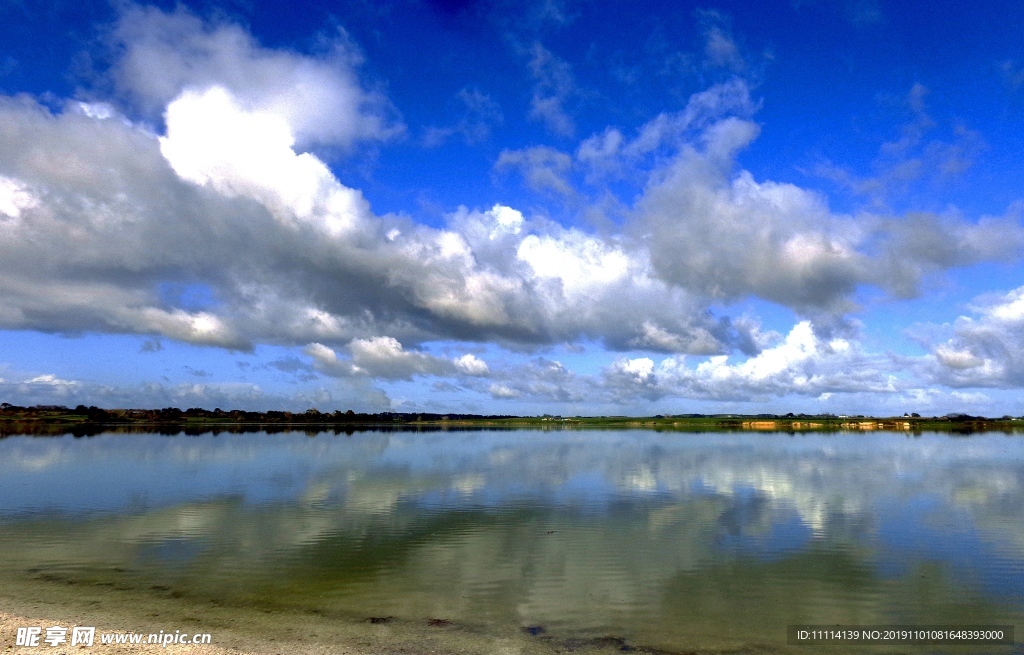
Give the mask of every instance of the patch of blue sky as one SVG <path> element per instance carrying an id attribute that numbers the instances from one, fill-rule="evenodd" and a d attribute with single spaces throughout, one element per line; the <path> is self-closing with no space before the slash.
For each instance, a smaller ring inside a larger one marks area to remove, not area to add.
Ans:
<path id="1" fill-rule="evenodd" d="M 955 275 L 944 275 L 924 280 L 921 293 L 917 297 L 906 299 L 894 299 L 877 290 L 866 290 L 862 295 L 862 308 L 855 314 L 865 347 L 876 352 L 892 352 L 899 355 L 918 356 L 926 353 L 921 340 L 926 334 L 937 340 L 941 334 L 943 341 L 953 335 L 953 326 L 961 316 L 976 320 L 978 316 L 977 305 L 984 303 L 986 297 L 997 298 L 1019 287 L 1024 281 L 1024 267 L 1018 262 L 984 262 L 957 271 Z M 995 286 L 997 280 L 1006 286 Z"/>
<path id="2" fill-rule="evenodd" d="M 490 414 L 499 413 L 490 406 L 488 395 L 474 391 L 454 380 L 435 379 L 431 380 L 388 381 L 376 383 L 389 395 L 394 411 L 414 413 L 457 413 Z"/>
<path id="3" fill-rule="evenodd" d="M 266 391 L 284 391 L 317 378 L 313 375 L 307 359 L 297 348 L 263 345 L 248 353 L 195 345 L 154 337 L 92 333 L 70 336 L 23 331 L 2 331 L 0 337 L 4 345 L 5 372 L 0 376 L 16 382 L 47 375 L 86 384 L 125 386 L 132 387 L 149 381 L 169 385 L 192 383 L 239 382 L 258 384 Z"/>
<path id="4" fill-rule="evenodd" d="M 137 336 L 98 334 L 63 335 L 29 331 L 3 330 L 0 334 L 0 340 L 3 344 L 3 360 L 8 372 L 0 376 L 18 381 L 44 375 L 55 375 L 63 379 L 90 380 L 102 383 L 135 384 L 154 377 L 158 378 L 170 370 L 166 361 L 154 362 L 138 355 L 145 342 Z M 196 347 L 167 342 L 172 349 L 187 351 Z M 180 369 L 182 364 L 180 359 L 173 367 Z"/>

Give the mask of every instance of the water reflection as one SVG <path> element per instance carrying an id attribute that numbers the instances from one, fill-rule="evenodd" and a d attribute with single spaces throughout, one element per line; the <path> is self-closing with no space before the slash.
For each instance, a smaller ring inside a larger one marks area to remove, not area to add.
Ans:
<path id="1" fill-rule="evenodd" d="M 129 577 L 188 597 L 270 607 L 308 607 L 350 616 L 443 616 L 479 625 L 543 625 L 554 634 L 614 635 L 659 647 L 725 647 L 734 642 L 778 644 L 790 623 L 1015 623 L 1024 611 L 1024 439 L 999 435 L 960 437 L 876 433 L 867 435 L 673 434 L 641 432 L 522 432 L 333 435 L 103 436 L 91 438 L 11 438 L 0 441 L 0 573 L 13 576 L 46 570 L 84 582 Z"/>

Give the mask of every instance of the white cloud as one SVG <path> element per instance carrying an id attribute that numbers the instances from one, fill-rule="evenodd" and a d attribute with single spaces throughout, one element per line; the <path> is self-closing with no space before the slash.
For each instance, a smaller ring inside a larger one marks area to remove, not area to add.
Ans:
<path id="1" fill-rule="evenodd" d="M 152 307 L 138 310 L 117 310 L 111 313 L 111 321 L 123 321 L 125 328 L 138 330 L 142 332 L 160 334 L 179 340 L 196 344 L 209 345 L 245 350 L 250 348 L 251 344 L 245 337 L 238 334 L 217 316 L 208 312 L 189 312 L 179 309 L 169 311 Z"/>
<path id="2" fill-rule="evenodd" d="M 966 369 L 978 367 L 984 364 L 984 359 L 977 356 L 968 349 L 958 350 L 951 344 L 947 343 L 938 346 L 935 350 L 935 355 L 938 361 L 944 366 L 954 369 Z"/>
<path id="3" fill-rule="evenodd" d="M 472 354 L 467 354 L 454 359 L 455 368 L 462 373 L 473 376 L 485 376 L 490 372 L 487 363 Z"/>
<path id="4" fill-rule="evenodd" d="M 733 134 L 731 151 L 735 152 L 757 136 L 757 125 L 741 119 L 748 119 L 758 110 L 758 104 L 752 100 L 748 83 L 738 76 L 691 95 L 685 108 L 678 112 L 664 112 L 640 126 L 632 139 L 627 139 L 619 129 L 609 127 L 604 132 L 585 139 L 576 150 L 576 159 L 590 170 L 588 181 L 601 184 L 601 177 L 611 174 L 616 176 L 642 169 L 641 162 L 652 156 L 670 157 L 677 155 L 682 148 L 702 138 L 707 141 L 715 135 L 715 130 L 719 135 L 719 157 L 729 157 L 728 139 L 721 138 L 725 129 L 731 128 Z M 712 131 L 702 135 L 702 131 L 730 116 L 732 121 L 722 123 Z M 656 161 L 657 166 L 665 161 Z"/>
<path id="5" fill-rule="evenodd" d="M 496 223 L 495 229 L 491 231 L 490 238 L 494 239 L 501 233 L 509 233 L 518 235 L 522 231 L 522 227 L 524 223 L 524 218 L 522 213 L 512 208 L 496 204 L 487 212 L 495 219 Z"/>
<path id="6" fill-rule="evenodd" d="M 43 374 L 24 381 L 23 384 L 30 385 L 44 385 L 52 387 L 73 387 L 78 385 L 79 383 L 75 381 L 65 380 L 58 377 L 52 374 Z"/>
<path id="7" fill-rule="evenodd" d="M 215 86 L 200 93 L 186 91 L 169 104 L 166 112 L 167 136 L 160 138 L 160 151 L 180 178 L 196 184 L 208 185 L 226 197 L 242 196 L 254 199 L 269 209 L 274 216 L 285 223 L 300 220 L 316 224 L 333 236 L 339 236 L 353 227 L 355 223 L 369 213 L 369 207 L 359 192 L 341 185 L 323 162 L 310 153 L 295 153 L 292 127 L 284 116 L 267 111 L 245 111 L 223 87 Z"/>
<path id="8" fill-rule="evenodd" d="M 1024 231 L 1016 217 L 984 217 L 973 224 L 958 217 L 919 213 L 900 218 L 885 218 L 869 214 L 843 215 L 833 213 L 822 195 L 791 184 L 756 180 L 748 170 L 733 171 L 735 153 L 756 135 L 755 125 L 736 118 L 726 118 L 709 125 L 702 134 L 703 150 L 687 145 L 662 169 L 655 172 L 634 210 L 635 230 L 645 235 L 655 275 L 700 295 L 727 300 L 753 296 L 778 303 L 810 316 L 841 315 L 856 309 L 854 294 L 859 285 L 877 286 L 899 297 L 914 297 L 925 276 L 978 262 L 1019 257 L 1024 245 Z"/>
<path id="9" fill-rule="evenodd" d="M 503 115 L 499 105 L 489 96 L 478 89 L 465 87 L 455 95 L 462 104 L 464 113 L 462 117 L 452 125 L 444 127 L 427 127 L 423 137 L 423 144 L 427 147 L 438 147 L 454 136 L 460 136 L 465 144 L 471 145 L 485 141 L 490 137 L 492 126 L 503 122 Z"/>
<path id="10" fill-rule="evenodd" d="M 377 337 L 369 339 L 355 339 L 349 345 L 349 349 L 352 354 L 352 360 L 356 370 L 367 373 L 374 377 L 380 377 L 394 379 L 408 379 L 417 374 L 440 374 L 448 371 L 453 365 L 449 361 L 424 353 L 405 350 L 400 342 L 390 337 Z"/>
<path id="11" fill-rule="evenodd" d="M 541 121 L 552 133 L 567 137 L 572 136 L 575 131 L 575 123 L 565 110 L 565 103 L 576 91 L 576 84 L 569 64 L 555 55 L 539 43 L 535 43 L 530 52 L 529 68 L 536 81 L 529 114 L 530 118 Z"/>
<path id="12" fill-rule="evenodd" d="M 521 242 L 517 250 L 517 258 L 528 264 L 533 274 L 541 280 L 557 280 L 563 295 L 570 298 L 599 291 L 611 285 L 625 281 L 634 271 L 640 267 L 627 253 L 613 245 L 571 229 L 557 237 L 528 235 Z"/>
<path id="13" fill-rule="evenodd" d="M 485 386 L 482 382 L 469 381 L 471 388 L 487 391 L 494 398 L 508 398 L 563 403 L 569 402 L 578 403 L 587 400 L 593 401 L 593 381 L 589 378 L 577 375 L 560 362 L 541 357 L 537 357 L 529 362 L 518 364 L 492 372 L 490 376 L 494 381 Z"/>
<path id="14" fill-rule="evenodd" d="M 568 155 L 548 146 L 535 146 L 520 150 L 503 150 L 494 166 L 495 170 L 502 171 L 513 169 L 519 170 L 529 187 L 538 191 L 551 191 L 564 196 L 573 196 L 574 190 L 566 178 L 572 167 L 572 158 Z"/>
<path id="15" fill-rule="evenodd" d="M 320 343 L 315 342 L 307 345 L 302 351 L 314 360 L 314 365 L 321 370 L 330 371 L 339 373 L 343 371 L 347 373 L 351 372 L 351 365 L 342 362 L 341 364 L 336 352 L 330 347 Z"/>
<path id="16" fill-rule="evenodd" d="M 142 408 L 165 407 L 200 407 L 211 409 L 216 407 L 257 411 L 264 411 L 269 408 L 291 411 L 302 411 L 314 406 L 323 411 L 354 408 L 366 411 L 384 411 L 392 409 L 392 403 L 387 394 L 359 379 L 335 380 L 331 387 L 317 387 L 286 394 L 267 392 L 258 385 L 244 382 L 190 383 L 164 384 L 151 382 L 122 386 L 104 384 L 83 380 L 66 380 L 52 374 L 42 374 L 22 381 L 0 380 L 0 392 L 6 402 L 24 406 L 58 404 L 72 407 L 80 404 L 88 406 Z"/>
<path id="17" fill-rule="evenodd" d="M 661 327 L 652 321 L 646 321 L 640 327 L 640 334 L 628 343 L 633 348 L 666 352 L 684 352 L 696 354 L 713 354 L 721 351 L 722 345 L 718 338 L 709 329 L 699 330 L 694 330 L 685 336 L 674 333 Z"/>
<path id="18" fill-rule="evenodd" d="M 511 399 L 518 398 L 521 394 L 516 390 L 504 385 L 498 384 L 492 384 L 489 388 L 490 393 L 494 398 L 507 399 Z"/>
<path id="19" fill-rule="evenodd" d="M 206 24 L 182 7 L 169 14 L 152 7 L 131 7 L 123 13 L 111 35 L 112 46 L 121 52 L 114 73 L 119 92 L 152 114 L 158 113 L 185 90 L 201 93 L 215 86 L 225 88 L 250 113 L 275 115 L 287 123 L 300 146 L 320 143 L 349 146 L 361 140 L 387 139 L 403 129 L 390 118 L 391 106 L 381 94 L 361 87 L 354 68 L 360 57 L 342 32 L 326 55 L 312 57 L 286 51 L 263 48 L 239 25 L 228 23 Z"/>
<path id="20" fill-rule="evenodd" d="M 603 373 L 603 388 L 620 399 L 643 397 L 654 399 L 666 397 L 743 401 L 795 395 L 817 397 L 823 394 L 848 393 L 893 393 L 907 385 L 890 374 L 894 364 L 889 357 L 864 353 L 854 342 L 839 338 L 827 339 L 815 334 L 809 321 L 802 321 L 778 344 L 740 362 L 730 364 L 728 355 L 713 356 L 695 366 L 688 366 L 684 357 L 667 357 L 656 365 L 650 358 L 619 359 Z"/>
<path id="21" fill-rule="evenodd" d="M 717 69 L 724 69 L 734 73 L 742 72 L 747 66 L 739 46 L 734 39 L 731 33 L 728 16 L 716 10 L 699 9 L 696 13 L 703 32 L 704 42 L 704 68 L 713 71 Z"/>
<path id="22" fill-rule="evenodd" d="M 58 113 L 26 98 L 0 98 L 0 328 L 135 333 L 239 350 L 258 344 L 303 345 L 317 370 L 340 379 L 458 377 L 480 393 L 569 400 L 631 397 L 748 398 L 786 394 L 892 393 L 891 361 L 863 353 L 848 336 L 825 335 L 856 309 L 858 288 L 877 287 L 901 298 L 915 294 L 923 278 L 954 267 L 1020 256 L 1024 234 L 1015 215 L 969 221 L 957 215 L 837 215 L 821 195 L 795 185 L 759 179 L 736 165 L 737 154 L 759 134 L 748 84 L 735 78 L 693 95 L 682 112 L 657 116 L 628 137 L 612 126 L 579 144 L 574 156 L 543 146 L 502 152 L 495 167 L 518 167 L 534 186 L 580 197 L 571 177 L 584 169 L 645 177 L 624 226 L 595 234 L 499 203 L 484 211 L 460 207 L 435 228 L 401 215 L 376 216 L 360 192 L 342 184 L 323 160 L 302 147 L 322 141 L 346 145 L 391 134 L 382 104 L 360 85 L 351 59 L 338 52 L 324 58 L 263 49 L 236 25 L 205 26 L 189 13 L 132 9 L 115 30 L 126 54 L 116 69 L 123 96 L 165 113 L 164 129 L 132 121 L 107 102 L 71 103 Z M 934 348 L 934 368 L 957 386 L 1022 383 L 1016 306 L 1009 296 L 956 325 L 951 342 Z M 613 350 L 716 356 L 693 367 L 680 358 L 625 357 L 600 378 L 581 377 L 550 359 L 507 369 L 463 353 L 445 358 L 423 349 L 424 342 L 492 342 L 521 349 L 592 339 Z M 802 322 L 778 343 L 750 320 L 713 316 L 709 306 L 753 297 L 794 309 Z M 541 96 L 563 101 L 573 90 L 570 71 L 539 45 L 532 53 Z M 160 290 L 167 283 L 200 286 L 211 300 L 200 309 L 182 306 Z M 725 357 L 737 349 L 750 357 L 738 364 Z M 319 91 L 290 93 L 306 83 L 327 87 Z M 146 66 L 157 66 L 153 79 L 140 77 Z"/>
<path id="23" fill-rule="evenodd" d="M 654 362 L 649 358 L 641 358 L 621 360 L 614 365 L 615 368 L 623 373 L 634 377 L 637 382 L 646 382 L 654 374 Z"/>
<path id="24" fill-rule="evenodd" d="M 905 104 L 913 115 L 913 119 L 903 125 L 897 138 L 880 144 L 878 155 L 871 164 L 872 174 L 857 174 L 848 168 L 825 161 L 817 166 L 813 172 L 869 200 L 875 208 L 885 209 L 890 199 L 906 194 L 914 184 L 923 180 L 944 187 L 968 170 L 987 145 L 979 133 L 958 122 L 949 125 L 947 138 L 928 137 L 943 127 L 925 111 L 925 99 L 929 91 L 923 84 L 915 83 L 907 94 Z"/>
<path id="25" fill-rule="evenodd" d="M 959 316 L 949 329 L 952 334 L 943 342 L 929 346 L 933 359 L 927 360 L 923 369 L 933 382 L 954 387 L 985 387 L 1018 388 L 1024 385 L 1024 286 L 1002 294 L 977 298 L 971 309 L 975 316 Z"/>
<path id="26" fill-rule="evenodd" d="M 481 377 L 489 375 L 489 368 L 486 362 L 472 354 L 467 354 L 450 359 L 433 355 L 426 352 L 406 350 L 398 340 L 391 337 L 376 337 L 367 339 L 356 339 L 348 344 L 349 358 L 340 358 L 335 350 L 323 344 L 311 343 L 302 351 L 314 360 L 314 368 L 334 377 L 369 376 L 376 379 L 410 380 L 415 376 L 464 376 Z"/>
<path id="27" fill-rule="evenodd" d="M 38 199 L 32 195 L 25 185 L 17 180 L 0 175 L 0 213 L 9 218 L 15 219 L 19 218 L 24 210 L 34 207 L 38 204 Z"/>
<path id="28" fill-rule="evenodd" d="M 713 66 L 726 68 L 736 71 L 741 70 L 746 66 L 736 44 L 731 37 L 720 26 L 712 26 L 706 32 L 705 56 L 708 63 Z"/>

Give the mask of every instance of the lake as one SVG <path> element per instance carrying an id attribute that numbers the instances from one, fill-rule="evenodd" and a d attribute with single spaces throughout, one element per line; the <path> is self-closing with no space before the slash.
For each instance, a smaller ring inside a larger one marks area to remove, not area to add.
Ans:
<path id="1" fill-rule="evenodd" d="M 158 435 L 152 434 L 8 438 L 0 440 L 0 566 L 6 602 L 21 612 L 65 606 L 150 630 L 183 621 L 217 630 L 247 630 L 266 642 L 291 629 L 291 638 L 329 643 L 342 637 L 366 645 L 430 638 L 437 644 L 500 644 L 509 652 L 633 650 L 784 653 L 851 652 L 843 647 L 786 645 L 788 624 L 882 625 L 993 624 L 1024 626 L 1024 438 L 993 433 L 976 435 L 715 433 L 523 430 L 493 431 Z M 865 652 L 1023 652 L 1020 647 L 890 646 Z M 303 617 L 304 637 L 280 617 Z"/>

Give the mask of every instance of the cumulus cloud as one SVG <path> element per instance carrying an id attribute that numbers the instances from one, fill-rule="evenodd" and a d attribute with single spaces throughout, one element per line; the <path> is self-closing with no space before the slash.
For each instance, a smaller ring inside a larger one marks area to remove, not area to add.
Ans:
<path id="1" fill-rule="evenodd" d="M 808 316 L 839 315 L 855 310 L 854 294 L 859 285 L 877 286 L 899 297 L 915 296 L 926 275 L 981 261 L 1018 257 L 1024 244 L 1024 231 L 1016 217 L 986 217 L 973 224 L 958 217 L 919 213 L 900 218 L 868 214 L 840 215 L 831 211 L 824 196 L 791 184 L 755 180 L 747 170 L 733 171 L 734 155 L 757 135 L 757 126 L 744 119 L 728 117 L 711 124 L 702 134 L 700 146 L 688 145 L 651 180 L 635 207 L 635 229 L 646 238 L 656 276 L 697 293 L 726 300 L 755 296 L 788 306 Z"/>
<path id="2" fill-rule="evenodd" d="M 419 351 L 408 350 L 394 337 L 375 337 L 367 339 L 356 339 L 347 345 L 350 358 L 340 358 L 335 350 L 323 344 L 317 343 L 309 344 L 303 351 L 314 360 L 314 366 L 320 371 L 336 377 L 367 375 L 373 378 L 395 380 L 399 379 L 410 380 L 415 376 L 487 376 L 490 371 L 486 362 L 470 353 L 450 359 Z"/>
<path id="3" fill-rule="evenodd" d="M 169 14 L 153 7 L 131 7 L 124 11 L 110 37 L 112 46 L 121 52 L 113 71 L 117 91 L 151 116 L 159 115 L 169 103 L 187 89 L 200 93 L 215 86 L 227 89 L 247 111 L 277 116 L 289 125 L 301 146 L 321 143 L 347 146 L 361 140 L 390 138 L 404 128 L 392 118 L 393 111 L 384 95 L 361 86 L 354 66 L 359 63 L 358 53 L 342 32 L 321 56 L 310 57 L 287 51 L 264 49 L 241 26 L 232 23 L 206 24 L 182 6 Z"/>
<path id="4" fill-rule="evenodd" d="M 1024 286 L 1005 293 L 981 297 L 970 307 L 975 316 L 960 316 L 947 330 L 952 333 L 948 338 L 937 343 L 925 343 L 931 353 L 923 367 L 933 382 L 953 387 L 984 387 L 1017 388 L 1024 386 Z"/>
<path id="5" fill-rule="evenodd" d="M 607 390 L 621 398 L 638 397 L 656 399 L 668 396 L 675 397 L 739 401 L 798 395 L 817 397 L 824 393 L 892 392 L 905 385 L 889 373 L 893 369 L 891 357 L 865 354 L 855 342 L 840 338 L 826 339 L 815 334 L 809 321 L 800 321 L 780 343 L 740 362 L 730 364 L 728 355 L 714 356 L 694 366 L 688 366 L 684 357 L 666 357 L 657 366 L 651 358 L 619 359 L 605 371 L 603 384 Z"/>
<path id="6" fill-rule="evenodd" d="M 847 311 L 854 287 L 867 274 L 863 254 L 858 251 L 863 229 L 858 222 L 835 220 L 821 197 L 793 185 L 769 182 L 759 183 L 745 170 L 734 177 L 719 164 L 725 151 L 738 147 L 755 134 L 752 125 L 728 118 L 715 126 L 704 153 L 691 149 L 682 153 L 659 180 L 648 188 L 637 207 L 637 222 L 648 233 L 652 262 L 661 277 L 714 298 L 731 299 L 754 295 L 802 310 Z"/>
<path id="7" fill-rule="evenodd" d="M 598 236 L 498 205 L 487 211 L 457 210 L 443 229 L 426 227 L 404 217 L 377 217 L 359 192 L 343 185 L 316 155 L 298 151 L 292 125 L 280 114 L 249 108 L 225 86 L 183 91 L 166 108 L 166 133 L 161 136 L 112 112 L 83 111 L 77 104 L 57 114 L 24 98 L 0 101 L 0 172 L 5 196 L 0 323 L 7 328 L 140 333 L 244 350 L 254 343 L 343 343 L 386 335 L 406 343 L 455 338 L 541 345 L 592 338 L 613 348 L 713 354 L 737 347 L 753 353 L 757 342 L 741 324 L 706 312 L 709 299 L 733 299 L 754 295 L 808 312 L 846 312 L 857 284 L 883 285 L 907 296 L 926 273 L 990 258 L 1012 256 L 1020 246 L 1020 229 L 1011 218 L 978 223 L 924 216 L 902 221 L 832 215 L 822 197 L 792 185 L 756 181 L 748 172 L 732 170 L 735 152 L 757 135 L 755 123 L 721 113 L 752 111 L 746 86 L 733 81 L 692 97 L 682 120 L 694 137 L 677 141 L 675 154 L 658 159 L 626 234 Z M 166 282 L 194 284 L 209 289 L 212 302 L 201 309 L 175 305 L 159 291 Z M 648 126 L 622 152 L 647 152 L 679 130 Z M 913 247 L 926 235 L 929 247 Z"/>
<path id="8" fill-rule="evenodd" d="M 866 353 L 855 339 L 817 336 L 809 321 L 801 321 L 785 336 L 773 335 L 773 345 L 767 345 L 756 354 L 737 358 L 726 354 L 693 360 L 684 355 L 618 357 L 597 374 L 579 374 L 557 360 L 539 357 L 526 362 L 491 369 L 486 380 L 465 380 L 465 387 L 496 399 L 526 402 L 585 404 L 589 407 L 638 407 L 651 402 L 679 400 L 739 403 L 766 402 L 776 399 L 802 397 L 815 402 L 871 396 L 878 398 L 912 398 L 921 388 L 921 380 L 911 371 L 900 377 L 892 373 L 901 363 L 895 355 Z"/>
<path id="9" fill-rule="evenodd" d="M 356 372 L 365 372 L 374 377 L 411 379 L 414 374 L 429 374 L 438 375 L 454 369 L 454 363 L 425 353 L 408 351 L 396 339 L 389 337 L 376 337 L 378 338 L 353 340 L 349 346 L 352 356 L 353 365 Z"/>
<path id="10" fill-rule="evenodd" d="M 701 132 L 724 118 L 747 119 L 752 117 L 760 105 L 751 98 L 749 84 L 740 77 L 734 77 L 713 85 L 705 90 L 692 94 L 683 110 L 676 112 L 663 112 L 638 128 L 634 137 L 628 138 L 617 128 L 609 127 L 603 133 L 586 138 L 576 150 L 576 159 L 590 170 L 591 180 L 599 180 L 606 174 L 620 175 L 629 170 L 649 170 L 641 162 L 652 156 L 661 156 L 654 164 L 664 164 L 664 160 L 676 155 L 683 148 L 701 137 Z M 756 138 L 758 127 L 747 120 L 745 129 L 752 130 L 749 139 Z M 743 144 L 736 144 L 737 150 Z"/>
<path id="11" fill-rule="evenodd" d="M 25 185 L 16 180 L 0 175 L 0 212 L 8 219 L 16 219 L 20 218 L 22 211 L 36 206 L 39 202 L 27 189 Z"/>
<path id="12" fill-rule="evenodd" d="M 332 387 L 317 387 L 288 394 L 269 393 L 256 384 L 240 382 L 222 382 L 166 384 L 149 382 L 139 385 L 121 386 L 85 380 L 67 380 L 52 374 L 41 374 L 19 380 L 0 379 L 0 393 L 6 402 L 22 406 L 41 405 L 61 405 L 73 407 L 80 404 L 104 407 L 201 407 L 212 409 L 216 407 L 257 411 L 265 411 L 268 407 L 292 411 L 302 411 L 314 406 L 323 411 L 343 410 L 353 407 L 371 411 L 384 411 L 392 408 L 392 402 L 385 393 L 360 379 L 336 381 Z"/>
<path id="13" fill-rule="evenodd" d="M 209 187 L 226 197 L 242 196 L 256 200 L 282 222 L 310 221 L 336 237 L 351 229 L 356 221 L 369 216 L 369 207 L 359 192 L 341 185 L 322 161 L 309 153 L 298 153 L 294 150 L 295 140 L 291 124 L 283 116 L 270 112 L 245 110 L 226 89 L 216 86 L 201 92 L 185 91 L 168 105 L 166 113 L 167 135 L 159 139 L 161 153 L 182 180 Z"/>
<path id="14" fill-rule="evenodd" d="M 490 371 L 488 365 L 484 361 L 472 354 L 467 354 L 454 359 L 453 363 L 458 371 L 466 375 L 479 376 L 486 376 Z"/>
<path id="15" fill-rule="evenodd" d="M 889 389 L 877 361 L 827 329 L 856 308 L 857 289 L 871 285 L 899 297 L 912 296 L 927 276 L 970 263 L 1017 257 L 1024 246 L 1024 233 L 1015 215 L 970 221 L 957 215 L 837 215 L 821 195 L 794 185 L 758 179 L 737 165 L 737 154 L 759 135 L 749 86 L 735 77 L 692 96 L 682 112 L 660 114 L 630 135 L 613 126 L 581 142 L 573 155 L 542 146 L 501 153 L 495 168 L 521 170 L 529 184 L 564 195 L 580 193 L 575 183 L 583 170 L 593 178 L 630 169 L 644 178 L 622 228 L 599 234 L 497 203 L 488 210 L 458 208 L 435 228 L 401 215 L 377 216 L 359 190 L 345 186 L 309 147 L 317 143 L 348 145 L 394 133 L 384 101 L 361 85 L 347 44 L 316 57 L 264 49 L 237 25 L 207 25 L 183 10 L 129 9 L 113 32 L 125 55 L 115 68 L 121 97 L 163 113 L 162 127 L 130 118 L 124 104 L 70 102 L 58 111 L 24 97 L 0 99 L 0 328 L 63 332 L 90 331 L 137 334 L 237 350 L 263 343 L 302 346 L 318 371 L 342 379 L 449 377 L 494 397 L 584 399 L 596 391 L 604 397 L 756 397 L 760 395 Z M 613 366 L 597 382 L 546 358 L 523 368 L 500 368 L 468 353 L 444 358 L 423 347 L 424 342 L 489 341 L 520 349 L 592 339 L 615 351 L 645 350 Z M 805 319 L 787 338 L 762 332 L 755 321 L 713 315 L 709 306 L 754 297 L 792 308 Z M 978 371 L 993 356 L 965 326 L 955 341 L 934 352 L 936 365 L 959 371 Z M 539 45 L 532 51 L 540 96 L 563 102 L 572 89 L 570 70 Z M 198 308 L 162 291 L 168 283 L 200 288 L 207 299 Z M 651 353 L 715 356 L 693 369 L 674 356 L 656 362 Z M 744 365 L 722 359 L 737 349 L 752 358 Z M 862 366 L 863 377 L 836 372 Z"/>
<path id="16" fill-rule="evenodd" d="M 591 395 L 595 387 L 593 380 L 585 376 L 577 375 L 560 362 L 542 357 L 538 357 L 530 361 L 495 372 L 492 376 L 495 380 L 485 388 L 493 399 L 539 400 L 546 402 L 575 403 L 596 399 Z M 482 390 L 483 385 L 478 384 L 474 387 Z"/>

